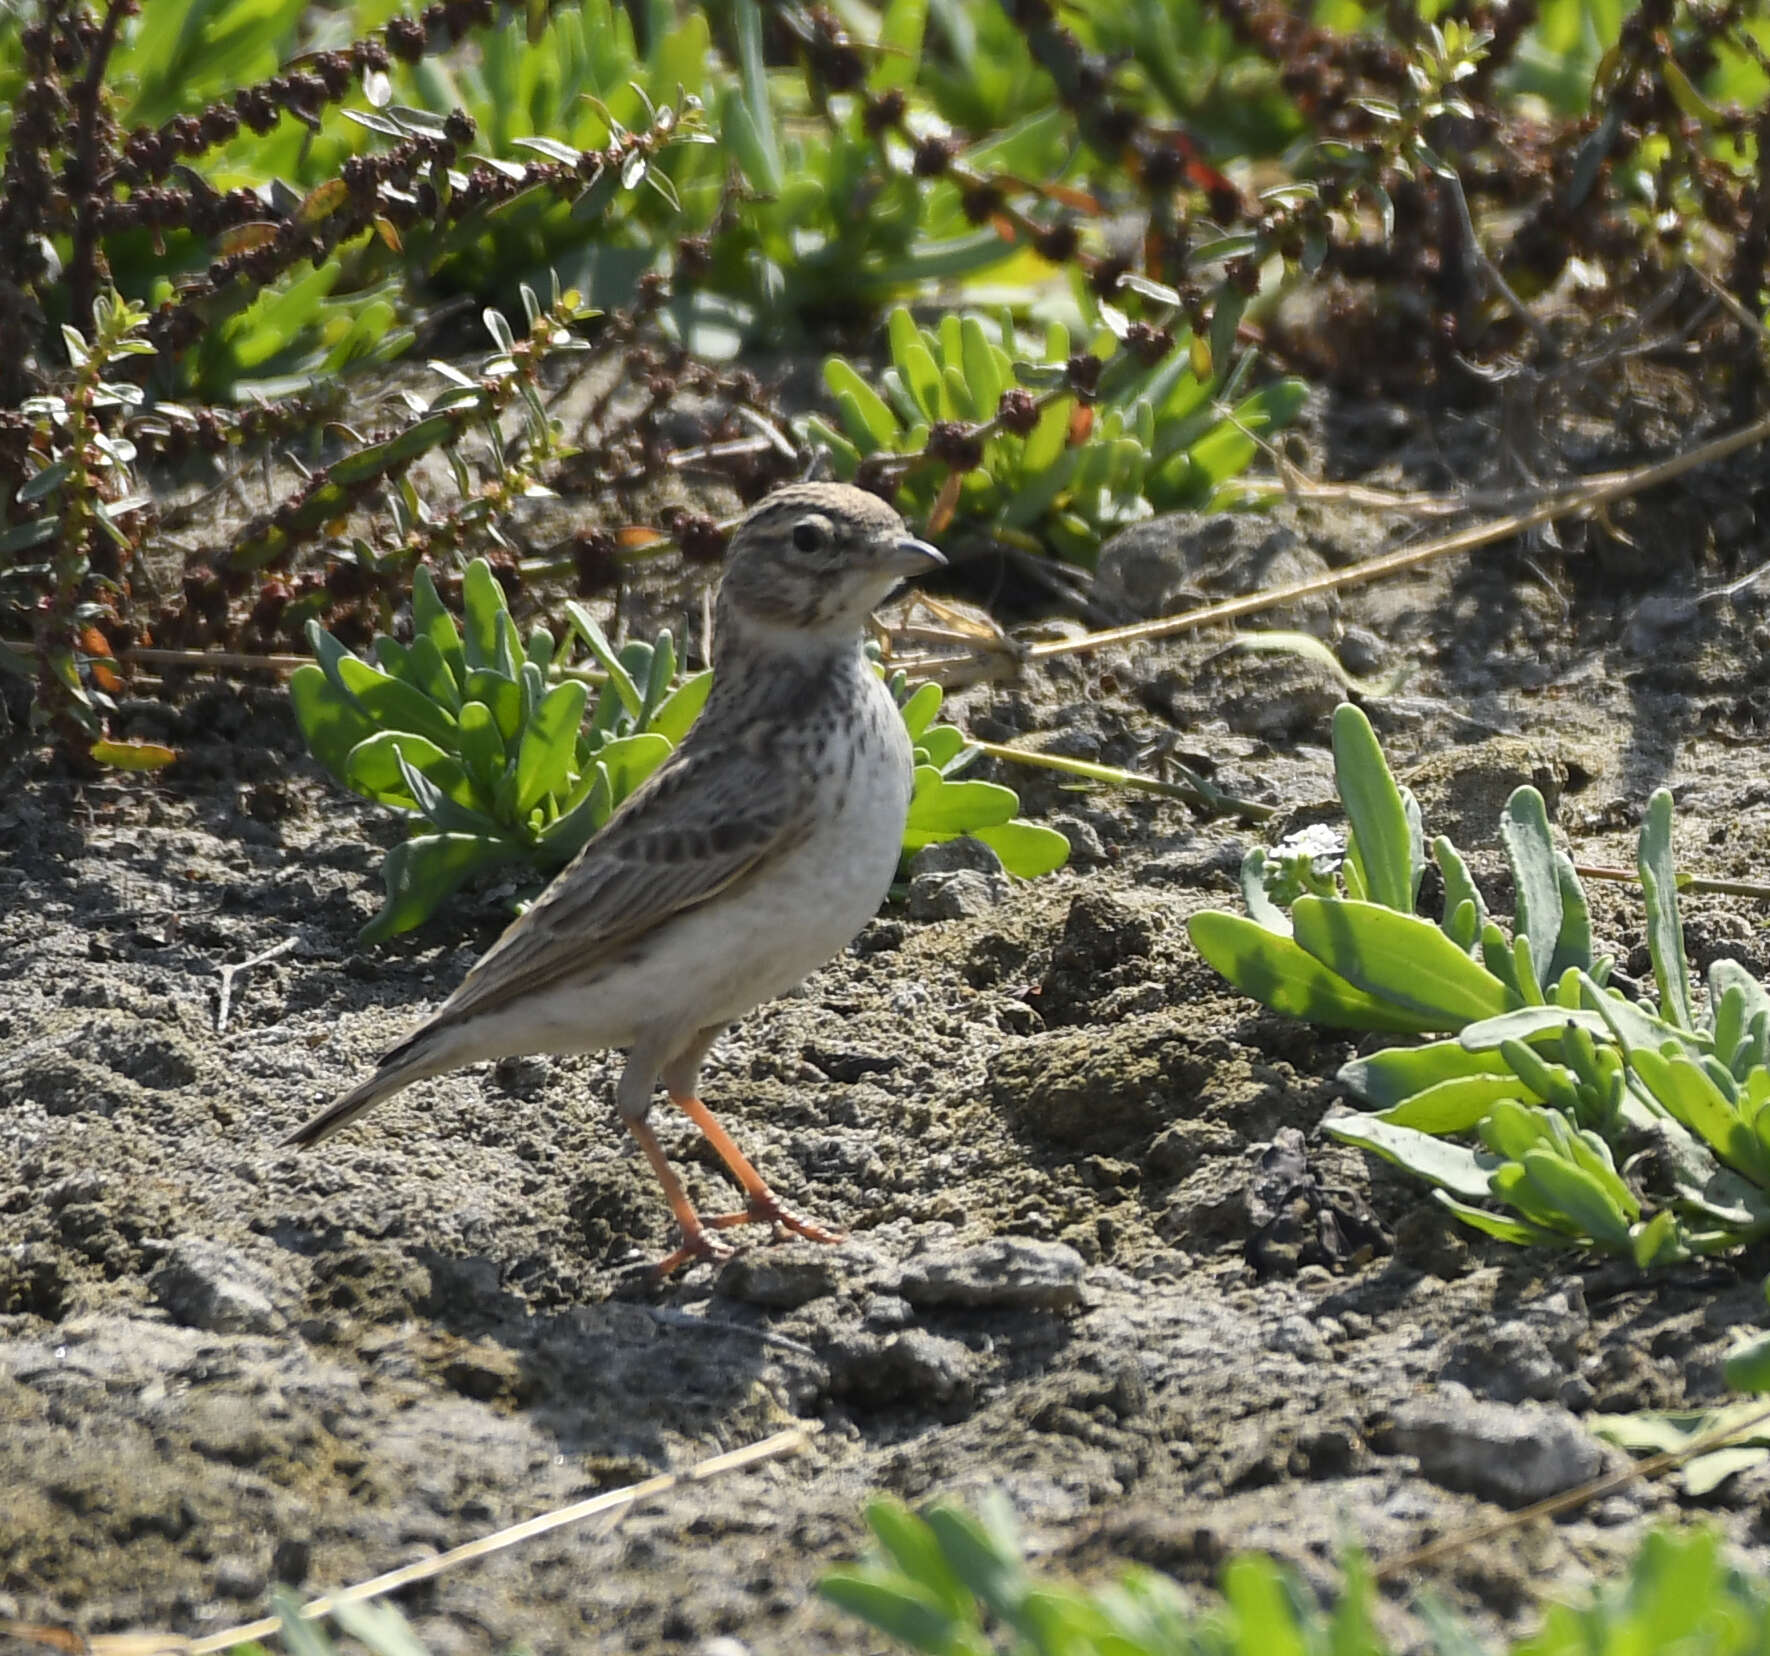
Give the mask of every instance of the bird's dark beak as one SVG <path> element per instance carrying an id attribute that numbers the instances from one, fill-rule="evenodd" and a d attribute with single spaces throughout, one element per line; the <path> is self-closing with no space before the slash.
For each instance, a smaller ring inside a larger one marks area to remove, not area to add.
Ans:
<path id="1" fill-rule="evenodd" d="M 905 536 L 895 542 L 885 560 L 888 567 L 904 578 L 922 574 L 945 566 L 947 561 L 943 554 L 931 544 L 912 537 Z"/>

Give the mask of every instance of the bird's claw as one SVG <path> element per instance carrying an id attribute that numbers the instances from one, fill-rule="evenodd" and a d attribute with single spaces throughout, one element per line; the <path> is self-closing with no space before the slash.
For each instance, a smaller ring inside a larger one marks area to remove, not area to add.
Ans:
<path id="1" fill-rule="evenodd" d="M 655 1264 L 650 1270 L 654 1278 L 663 1279 L 684 1266 L 703 1261 L 717 1265 L 733 1257 L 737 1251 L 735 1247 L 709 1234 L 705 1228 L 686 1233 L 682 1245 Z"/>
<path id="2" fill-rule="evenodd" d="M 772 1224 L 790 1233 L 818 1243 L 831 1244 L 846 1241 L 846 1232 L 829 1228 L 796 1212 L 784 1204 L 769 1190 L 752 1195 L 746 1210 L 714 1216 L 702 1220 L 708 1228 L 726 1229 L 746 1224 L 759 1223 Z"/>
<path id="3" fill-rule="evenodd" d="M 747 1224 L 771 1224 L 782 1230 L 820 1244 L 835 1244 L 846 1240 L 846 1232 L 830 1228 L 794 1212 L 768 1190 L 753 1196 L 745 1210 L 712 1216 L 698 1216 L 697 1228 L 685 1230 L 683 1244 L 652 1267 L 653 1277 L 662 1279 L 682 1267 L 703 1261 L 719 1266 L 740 1250 L 710 1233 Z"/>

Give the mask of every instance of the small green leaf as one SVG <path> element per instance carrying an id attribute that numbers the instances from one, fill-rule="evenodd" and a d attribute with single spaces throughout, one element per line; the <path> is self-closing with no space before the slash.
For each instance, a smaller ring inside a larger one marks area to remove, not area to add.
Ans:
<path id="1" fill-rule="evenodd" d="M 568 622 L 608 676 L 609 686 L 614 692 L 620 704 L 630 716 L 637 718 L 643 705 L 644 698 L 637 684 L 593 617 L 578 603 L 569 601 L 565 607 Z"/>
<path id="2" fill-rule="evenodd" d="M 521 684 L 492 668 L 479 667 L 469 669 L 465 691 L 466 697 L 489 708 L 495 719 L 502 743 L 507 750 L 515 746 L 520 738 L 524 722 L 524 699 Z"/>
<path id="3" fill-rule="evenodd" d="M 1723 1359 L 1723 1374 L 1728 1386 L 1737 1391 L 1753 1393 L 1770 1391 L 1770 1333 L 1761 1332 L 1742 1339 Z"/>
<path id="4" fill-rule="evenodd" d="M 507 617 L 508 611 L 503 591 L 485 558 L 475 558 L 469 565 L 463 581 L 463 598 L 465 617 L 464 649 L 466 666 L 471 670 L 494 668 L 499 663 L 500 617 Z"/>
<path id="5" fill-rule="evenodd" d="M 1682 1262 L 1691 1256 L 1691 1250 L 1682 1240 L 1676 1218 L 1670 1210 L 1663 1210 L 1651 1220 L 1635 1228 L 1631 1236 L 1630 1254 L 1636 1267 L 1643 1271 L 1662 1268 Z"/>
<path id="6" fill-rule="evenodd" d="M 657 708 L 669 693 L 669 687 L 676 670 L 676 656 L 672 633 L 664 628 L 658 635 L 652 647 L 641 708 L 636 723 L 640 731 L 649 729 Z"/>
<path id="7" fill-rule="evenodd" d="M 1326 1117 L 1321 1126 L 1332 1137 L 1375 1153 L 1432 1184 L 1468 1200 L 1478 1200 L 1490 1195 L 1491 1172 L 1501 1164 L 1499 1158 L 1488 1152 L 1477 1152 L 1415 1129 L 1394 1125 L 1379 1118 L 1350 1113 Z"/>
<path id="8" fill-rule="evenodd" d="M 610 779 L 613 803 L 617 807 L 633 792 L 671 755 L 671 744 L 655 732 L 642 732 L 611 740 L 597 750 L 597 761 L 605 768 Z"/>
<path id="9" fill-rule="evenodd" d="M 1664 1016 L 1686 1030 L 1697 1029 L 1691 998 L 1688 967 L 1679 912 L 1676 871 L 1671 848 L 1673 802 L 1669 790 L 1660 787 L 1651 796 L 1639 835 L 1638 868 L 1644 894 L 1649 948 Z"/>
<path id="10" fill-rule="evenodd" d="M 945 404 L 941 371 L 926 343 L 911 321 L 910 330 L 914 336 L 901 351 L 894 350 L 895 363 L 919 410 L 929 423 L 953 416 L 953 411 Z"/>
<path id="11" fill-rule="evenodd" d="M 1480 929 L 1487 919 L 1485 903 L 1469 872 L 1465 861 L 1449 839 L 1441 834 L 1433 842 L 1434 858 L 1441 870 L 1445 888 L 1443 929 L 1460 947 L 1473 952 L 1479 937 Z"/>
<path id="12" fill-rule="evenodd" d="M 932 681 L 920 684 L 901 708 L 901 717 L 912 740 L 919 740 L 937 715 L 943 700 L 943 692 L 940 686 Z"/>
<path id="13" fill-rule="evenodd" d="M 1570 1239 L 1554 1231 L 1512 1216 L 1497 1214 L 1456 1199 L 1444 1189 L 1434 1192 L 1435 1199 L 1465 1225 L 1513 1245 L 1565 1247 Z"/>
<path id="14" fill-rule="evenodd" d="M 406 732 L 380 731 L 355 746 L 349 754 L 343 775 L 346 785 L 364 797 L 401 809 L 418 809 L 418 803 L 402 776 L 399 757 L 431 780 L 433 785 L 465 807 L 478 804 L 461 761 L 422 737 Z"/>
<path id="15" fill-rule="evenodd" d="M 376 734 L 376 725 L 316 665 L 306 664 L 294 670 L 289 683 L 290 698 L 301 733 L 311 753 L 341 782 L 351 749 Z"/>
<path id="16" fill-rule="evenodd" d="M 1333 716 L 1333 745 L 1336 781 L 1360 853 L 1371 900 L 1398 912 L 1412 913 L 1424 859 L 1417 856 L 1404 803 L 1367 716 L 1353 704 L 1341 703 Z"/>
<path id="17" fill-rule="evenodd" d="M 1071 849 L 1067 838 L 1057 829 L 1016 819 L 1002 824 L 978 826 L 970 831 L 971 836 L 995 850 L 1007 872 L 1020 878 L 1031 879 L 1056 870 L 1067 862 Z"/>
<path id="18" fill-rule="evenodd" d="M 1655 1099 L 1678 1121 L 1700 1137 L 1722 1160 L 1762 1189 L 1770 1189 L 1770 1162 L 1763 1145 L 1710 1074 L 1701 1065 L 1681 1055 L 1668 1056 L 1655 1050 L 1635 1049 L 1628 1053 L 1628 1062 Z"/>
<path id="19" fill-rule="evenodd" d="M 855 1569 L 838 1569 L 828 1572 L 817 1585 L 820 1596 L 857 1617 L 896 1642 L 928 1656 L 950 1656 L 958 1626 L 950 1612 L 931 1590 L 906 1576 Z"/>
<path id="20" fill-rule="evenodd" d="M 413 572 L 412 600 L 415 635 L 429 639 L 457 686 L 457 704 L 459 687 L 465 684 L 466 667 L 461 639 L 453 618 L 442 603 L 429 568 L 420 563 Z"/>
<path id="21" fill-rule="evenodd" d="M 406 675 L 415 686 L 454 715 L 458 715 L 461 699 L 460 686 L 433 637 L 422 632 L 414 640 L 406 656 Z"/>
<path id="22" fill-rule="evenodd" d="M 379 942 L 417 927 L 435 911 L 436 907 L 471 877 L 521 855 L 517 846 L 465 834 L 426 835 L 403 842 L 388 853 L 383 872 L 387 895 L 381 909 L 358 936 L 365 943 Z"/>
<path id="23" fill-rule="evenodd" d="M 975 316 L 967 315 L 961 319 L 961 360 L 973 407 L 983 418 L 993 414 L 1003 391 L 1009 382 L 998 373 L 994 351 L 980 322 Z"/>
<path id="24" fill-rule="evenodd" d="M 1012 1624 L 1018 1620 L 1029 1583 L 1025 1566 L 1017 1555 L 988 1533 L 975 1517 L 952 1505 L 936 1504 L 923 1515 L 940 1546 L 942 1556 L 969 1592 L 995 1615 Z"/>
<path id="25" fill-rule="evenodd" d="M 507 751 L 494 713 L 483 701 L 469 700 L 463 704 L 459 722 L 460 751 L 468 773 L 488 797 L 494 792 L 506 769 Z"/>
<path id="26" fill-rule="evenodd" d="M 1615 1196 L 1592 1173 L 1548 1149 L 1538 1148 L 1527 1151 L 1521 1159 L 1528 1179 L 1553 1211 L 1565 1217 L 1569 1224 L 1607 1248 L 1627 1252 L 1630 1245 L 1628 1221 Z"/>
<path id="27" fill-rule="evenodd" d="M 598 761 L 592 763 L 559 818 L 545 828 L 539 837 L 538 847 L 543 860 L 551 866 L 561 865 L 575 855 L 607 821 L 614 808 L 613 790 L 606 767 Z"/>
<path id="28" fill-rule="evenodd" d="M 1011 821 L 1018 806 L 1018 798 L 1011 789 L 995 784 L 977 781 L 949 781 L 931 767 L 921 767 L 916 774 L 916 785 L 905 828 L 904 845 L 909 849 Z"/>
<path id="29" fill-rule="evenodd" d="M 898 421 L 884 402 L 847 361 L 839 356 L 830 356 L 824 364 L 824 381 L 848 417 L 843 420 L 849 436 L 857 442 L 874 450 L 896 448 L 900 430 Z"/>
<path id="30" fill-rule="evenodd" d="M 935 768 L 944 776 L 951 777 L 971 763 L 980 751 L 968 744 L 963 733 L 955 726 L 942 724 L 931 727 L 918 739 L 914 751 L 918 756 L 916 764 Z"/>
<path id="31" fill-rule="evenodd" d="M 395 749 L 396 764 L 406 791 L 415 802 L 419 811 L 439 832 L 468 834 L 474 837 L 500 838 L 499 825 L 488 813 L 447 793 L 407 759 L 402 746 Z M 457 792 L 472 796 L 470 788 L 457 788 Z M 453 771 L 459 771 L 458 763 L 449 761 Z"/>
<path id="32" fill-rule="evenodd" d="M 1452 1038 L 1416 1047 L 1394 1047 L 1348 1062 L 1337 1072 L 1340 1083 L 1375 1110 L 1390 1109 L 1416 1094 L 1449 1081 L 1481 1076 L 1503 1078 L 1511 1073 L 1497 1056 L 1469 1051 Z"/>
<path id="33" fill-rule="evenodd" d="M 1529 957 L 1537 985 L 1549 984 L 1558 974 L 1551 969 L 1562 930 L 1563 912 L 1560 877 L 1543 799 L 1536 789 L 1527 786 L 1517 789 L 1508 799 L 1499 828 L 1515 878 L 1515 936 L 1528 940 Z"/>
<path id="34" fill-rule="evenodd" d="M 712 687 L 712 670 L 706 669 L 685 680 L 662 700 L 648 722 L 649 731 L 664 737 L 674 746 L 679 745 L 702 710 Z"/>
<path id="35" fill-rule="evenodd" d="M 1438 1136 L 1474 1130 L 1500 1099 L 1518 1099 L 1524 1094 L 1520 1080 L 1514 1076 L 1478 1075 L 1447 1080 L 1427 1088 L 1384 1111 L 1378 1119 Z"/>
<path id="36" fill-rule="evenodd" d="M 455 718 L 449 711 L 411 685 L 390 676 L 347 652 L 335 664 L 338 682 L 380 729 L 419 734 L 442 748 L 452 748 L 458 740 Z"/>
<path id="37" fill-rule="evenodd" d="M 955 1620 L 966 1620 L 971 1614 L 971 1595 L 950 1568 L 932 1528 L 895 1499 L 877 1499 L 867 1504 L 866 1517 L 870 1529 L 899 1571 L 940 1600 Z"/>
<path id="38" fill-rule="evenodd" d="M 584 684 L 569 680 L 554 686 L 543 698 L 522 733 L 516 764 L 516 816 L 523 818 L 546 797 L 563 792 L 576 747 L 579 728 L 588 698 Z"/>

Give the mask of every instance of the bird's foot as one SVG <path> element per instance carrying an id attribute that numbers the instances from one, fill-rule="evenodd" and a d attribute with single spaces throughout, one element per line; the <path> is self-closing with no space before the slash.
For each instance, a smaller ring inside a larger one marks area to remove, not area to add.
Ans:
<path id="1" fill-rule="evenodd" d="M 704 1261 L 716 1265 L 721 1264 L 735 1255 L 737 1248 L 709 1234 L 705 1227 L 685 1232 L 683 1244 L 651 1267 L 651 1276 L 661 1280 L 683 1267 Z M 703 1225 L 716 1225 L 718 1220 L 702 1221 Z"/>
<path id="2" fill-rule="evenodd" d="M 817 1243 L 834 1244 L 847 1240 L 845 1232 L 827 1227 L 796 1212 L 785 1204 L 764 1186 L 760 1191 L 752 1194 L 747 1208 L 741 1211 L 708 1217 L 702 1222 L 711 1229 L 726 1229 L 750 1223 L 767 1223 Z"/>

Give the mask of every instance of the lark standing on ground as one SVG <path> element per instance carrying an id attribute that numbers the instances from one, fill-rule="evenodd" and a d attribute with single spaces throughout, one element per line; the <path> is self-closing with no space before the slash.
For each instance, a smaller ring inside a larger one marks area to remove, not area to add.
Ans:
<path id="1" fill-rule="evenodd" d="M 892 699 L 862 651 L 868 614 L 904 578 L 942 565 L 941 553 L 910 535 L 897 512 L 873 496 L 841 484 L 802 484 L 776 491 L 738 526 L 717 601 L 713 688 L 702 715 L 675 752 L 496 943 L 431 1019 L 382 1058 L 376 1071 L 291 1136 L 288 1144 L 313 1145 L 411 1082 L 470 1063 L 516 1055 L 631 1049 L 616 1095 L 617 1111 L 655 1171 L 683 1236 L 658 1271 L 732 1252 L 709 1232 L 748 1222 L 771 1222 L 819 1242 L 841 1237 L 785 1207 L 697 1096 L 700 1064 L 725 1026 L 792 987 L 845 946 L 880 906 L 894 874 L 913 785 L 912 747 Z M 647 1120 L 659 1080 L 729 1168 L 748 1199 L 745 1210 L 702 1219 L 696 1212 Z"/>

